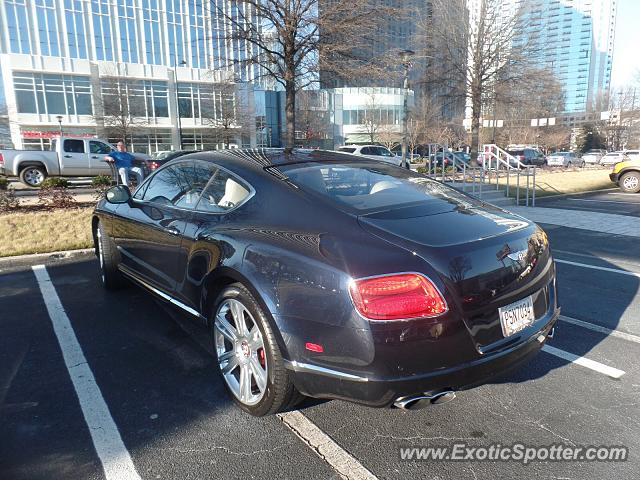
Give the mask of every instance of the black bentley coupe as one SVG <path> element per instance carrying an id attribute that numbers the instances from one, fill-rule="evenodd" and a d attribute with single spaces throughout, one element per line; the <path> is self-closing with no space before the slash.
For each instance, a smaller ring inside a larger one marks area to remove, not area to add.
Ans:
<path id="1" fill-rule="evenodd" d="M 416 408 L 452 398 L 456 391 L 482 383 L 535 356 L 551 333 L 559 313 L 556 296 L 555 269 L 545 232 L 533 223 L 417 173 L 388 164 L 336 152 L 270 149 L 205 152 L 186 155 L 154 171 L 133 194 L 124 186 L 113 187 L 98 204 L 91 222 L 103 285 L 110 290 L 132 281 L 208 327 L 222 377 L 236 404 L 253 415 L 267 415 L 292 406 L 304 395 L 320 398 L 338 398 L 378 407 Z"/>

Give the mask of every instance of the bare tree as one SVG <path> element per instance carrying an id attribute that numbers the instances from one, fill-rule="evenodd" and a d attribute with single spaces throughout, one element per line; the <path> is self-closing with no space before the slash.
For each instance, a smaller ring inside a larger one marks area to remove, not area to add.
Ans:
<path id="1" fill-rule="evenodd" d="M 328 95 L 326 91 L 311 90 L 304 90 L 298 93 L 296 104 L 296 137 L 304 140 L 305 147 L 314 147 L 333 148 L 333 145 L 328 145 L 333 138 L 333 127 L 330 119 L 329 100 Z"/>
<path id="2" fill-rule="evenodd" d="M 370 0 L 353 0 L 346 2 L 331 0 L 234 0 L 230 9 L 229 3 L 210 0 L 212 14 L 221 19 L 214 35 L 219 42 L 232 41 L 250 48 L 243 48 L 243 54 L 229 61 L 233 67 L 257 66 L 259 71 L 282 86 L 285 92 L 286 135 L 285 148 L 292 148 L 295 143 L 296 94 L 302 89 L 318 82 L 319 70 L 334 71 L 342 75 L 354 75 L 368 67 L 369 74 L 374 74 L 374 60 L 358 58 L 359 47 L 371 42 L 379 35 L 374 25 L 391 9 Z"/>
<path id="3" fill-rule="evenodd" d="M 365 110 L 359 122 L 364 132 L 368 137 L 370 143 L 374 144 L 377 140 L 378 133 L 382 126 L 380 107 L 381 106 L 375 94 L 369 94 L 365 106 Z"/>
<path id="4" fill-rule="evenodd" d="M 398 131 L 395 125 L 385 124 L 380 126 L 378 133 L 377 140 L 383 145 L 390 150 L 397 146 L 401 144 L 402 139 L 402 135 Z"/>
<path id="5" fill-rule="evenodd" d="M 140 86 L 139 81 L 127 78 L 115 76 L 105 76 L 100 79 L 101 87 L 99 92 L 94 92 L 94 112 L 93 117 L 98 127 L 104 129 L 107 137 L 122 140 L 129 144 L 133 144 L 133 134 L 138 133 L 146 123 L 146 110 L 145 97 L 140 94 Z"/>
<path id="6" fill-rule="evenodd" d="M 523 39 L 517 36 L 524 27 L 521 7 L 505 8 L 502 0 L 478 0 L 476 10 L 468 14 L 466 2 L 450 2 L 446 0 L 433 0 L 433 12 L 439 12 L 440 17 L 437 22 L 430 21 L 422 27 L 430 41 L 426 42 L 427 54 L 437 65 L 438 75 L 432 79 L 436 82 L 449 83 L 450 90 L 449 95 L 465 97 L 471 110 L 471 161 L 475 161 L 479 147 L 482 110 L 495 98 L 495 92 L 500 86 L 517 80 L 524 75 L 523 66 L 531 63 L 533 55 Z M 466 57 L 466 61 L 460 61 L 461 57 Z"/>
<path id="7" fill-rule="evenodd" d="M 251 131 L 250 123 L 254 120 L 247 106 L 240 101 L 242 97 L 238 91 L 238 84 L 231 82 L 210 83 L 205 94 L 201 97 L 200 116 L 203 124 L 212 128 L 216 139 L 216 143 L 222 144 L 227 149 L 234 143 L 242 143 L 242 138 L 247 136 Z"/>

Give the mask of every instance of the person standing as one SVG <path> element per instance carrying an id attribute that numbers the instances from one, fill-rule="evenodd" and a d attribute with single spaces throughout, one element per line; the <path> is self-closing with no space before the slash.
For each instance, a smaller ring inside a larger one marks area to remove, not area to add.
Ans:
<path id="1" fill-rule="evenodd" d="M 129 173 L 132 172 L 136 176 L 137 182 L 137 186 L 141 184 L 144 178 L 143 172 L 141 168 L 133 166 L 134 156 L 128 152 L 123 141 L 119 141 L 116 146 L 117 150 L 110 153 L 105 157 L 105 161 L 114 162 L 117 171 L 121 179 L 123 184 L 129 187 Z"/>

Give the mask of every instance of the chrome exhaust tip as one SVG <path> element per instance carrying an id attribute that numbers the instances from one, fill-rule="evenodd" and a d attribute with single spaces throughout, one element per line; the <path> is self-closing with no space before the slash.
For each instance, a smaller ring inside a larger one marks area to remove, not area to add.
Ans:
<path id="1" fill-rule="evenodd" d="M 446 403 L 456 398 L 455 392 L 451 391 L 444 391 L 433 394 L 427 393 L 400 397 L 393 403 L 394 407 L 405 410 L 416 410 L 425 408 L 431 405 L 438 405 Z"/>

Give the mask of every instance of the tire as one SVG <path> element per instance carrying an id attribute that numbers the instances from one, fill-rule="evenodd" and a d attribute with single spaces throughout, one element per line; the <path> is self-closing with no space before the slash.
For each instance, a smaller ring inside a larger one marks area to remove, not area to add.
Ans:
<path id="1" fill-rule="evenodd" d="M 586 164 L 585 160 L 584 162 L 583 160 L 580 166 L 580 168 L 584 168 Z"/>
<path id="2" fill-rule="evenodd" d="M 97 253 L 99 261 L 100 276 L 103 287 L 108 290 L 116 290 L 122 288 L 126 285 L 126 281 L 118 269 L 119 259 L 119 254 L 112 239 L 107 234 L 101 222 L 96 227 L 96 241 Z"/>
<path id="3" fill-rule="evenodd" d="M 226 388 L 235 403 L 244 411 L 254 416 L 270 415 L 294 406 L 302 397 L 294 387 L 291 374 L 285 367 L 283 357 L 270 324 L 264 312 L 248 289 L 240 283 L 236 283 L 222 290 L 216 301 L 211 322 L 212 345 L 218 361 L 218 367 Z"/>
<path id="4" fill-rule="evenodd" d="M 46 169 L 44 167 L 37 165 L 24 167 L 19 173 L 19 178 L 22 183 L 30 187 L 40 187 L 43 181 L 46 179 L 47 175 Z"/>
<path id="5" fill-rule="evenodd" d="M 566 168 L 570 168 L 572 166 L 572 162 L 570 160 L 567 164 Z"/>
<path id="6" fill-rule="evenodd" d="M 625 192 L 630 193 L 640 193 L 640 172 L 634 171 L 625 173 L 621 176 L 618 182 L 619 187 Z"/>

